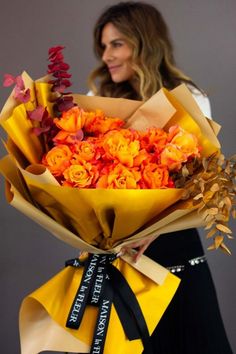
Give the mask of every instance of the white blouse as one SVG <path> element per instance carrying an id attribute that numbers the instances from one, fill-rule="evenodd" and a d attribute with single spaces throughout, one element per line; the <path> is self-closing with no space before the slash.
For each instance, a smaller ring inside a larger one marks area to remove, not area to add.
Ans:
<path id="1" fill-rule="evenodd" d="M 192 88 L 191 91 L 192 95 L 199 106 L 204 115 L 208 118 L 211 118 L 211 108 L 209 98 L 201 93 L 200 91 L 195 88 Z"/>

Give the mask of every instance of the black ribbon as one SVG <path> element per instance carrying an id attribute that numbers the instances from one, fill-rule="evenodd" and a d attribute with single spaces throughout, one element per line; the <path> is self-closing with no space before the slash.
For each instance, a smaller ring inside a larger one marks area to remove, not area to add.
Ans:
<path id="1" fill-rule="evenodd" d="M 90 354 L 102 354 L 103 352 L 109 321 L 112 303 L 113 303 L 127 337 L 130 340 L 141 339 L 145 350 L 148 354 L 153 354 L 153 350 L 151 344 L 148 330 L 145 319 L 136 297 L 125 278 L 122 274 L 112 263 L 116 257 L 115 255 L 107 255 L 90 254 L 84 263 L 78 259 L 73 259 L 66 262 L 66 266 L 80 267 L 84 265 L 84 272 L 77 292 L 71 307 L 66 323 L 66 327 L 74 329 L 78 329 L 81 323 L 85 309 L 87 305 L 92 305 L 99 308 Z"/>

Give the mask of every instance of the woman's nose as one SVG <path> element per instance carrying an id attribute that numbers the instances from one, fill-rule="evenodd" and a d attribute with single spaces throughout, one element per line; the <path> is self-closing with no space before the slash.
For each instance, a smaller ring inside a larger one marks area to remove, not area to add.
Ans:
<path id="1" fill-rule="evenodd" d="M 113 52 L 111 48 L 105 48 L 103 52 L 102 59 L 105 63 L 106 63 L 112 60 L 113 58 Z"/>

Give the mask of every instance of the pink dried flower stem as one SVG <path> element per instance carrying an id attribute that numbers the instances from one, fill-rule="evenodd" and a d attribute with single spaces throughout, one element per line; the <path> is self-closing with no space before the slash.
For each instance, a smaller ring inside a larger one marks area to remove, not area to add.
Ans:
<path id="1" fill-rule="evenodd" d="M 65 92 L 66 89 L 71 86 L 71 81 L 68 79 L 72 76 L 68 72 L 70 66 L 64 62 L 64 57 L 62 51 L 65 47 L 61 46 L 57 46 L 49 49 L 49 56 L 48 60 L 52 63 L 48 65 L 48 74 L 51 74 L 55 79 L 49 81 L 50 84 L 52 84 L 52 92 L 57 93 L 57 97 L 54 104 L 53 108 L 55 116 L 60 117 L 62 112 L 68 110 L 74 106 L 73 97 L 69 96 L 72 92 Z"/>
<path id="2" fill-rule="evenodd" d="M 53 118 L 61 116 L 62 112 L 69 110 L 76 105 L 73 101 L 73 96 L 70 96 L 71 92 L 65 92 L 71 85 L 71 81 L 69 80 L 71 76 L 68 72 L 70 66 L 64 62 L 64 57 L 62 53 L 64 46 L 58 46 L 54 47 L 51 47 L 48 52 L 49 55 L 48 60 L 51 62 L 48 66 L 48 74 L 51 74 L 54 79 L 50 80 L 49 83 L 52 84 L 52 92 L 54 92 L 56 97 L 53 104 L 54 117 L 51 117 L 48 112 L 46 107 L 43 107 L 39 105 L 32 111 L 27 111 L 28 118 L 32 121 L 34 126 L 33 131 L 37 136 L 41 136 L 45 150 L 47 151 L 54 146 L 53 139 L 55 137 L 59 130 L 53 122 Z M 14 98 L 21 103 L 27 103 L 30 99 L 30 90 L 25 88 L 24 82 L 20 74 L 15 77 L 10 74 L 5 74 L 3 84 L 4 87 L 8 87 L 15 84 L 14 94 Z"/>
<path id="3" fill-rule="evenodd" d="M 13 75 L 9 74 L 5 74 L 4 77 L 3 86 L 5 87 L 9 87 L 15 84 L 14 93 L 14 98 L 18 101 L 22 103 L 27 103 L 30 99 L 31 98 L 30 94 L 30 90 L 25 88 L 24 82 L 21 76 L 22 75 L 19 75 L 15 77 Z"/>

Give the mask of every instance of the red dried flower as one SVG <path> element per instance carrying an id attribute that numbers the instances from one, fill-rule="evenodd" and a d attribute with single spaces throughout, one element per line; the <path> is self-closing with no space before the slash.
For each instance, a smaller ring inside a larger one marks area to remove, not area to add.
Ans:
<path id="1" fill-rule="evenodd" d="M 30 90 L 28 89 L 25 90 L 25 86 L 22 78 L 20 75 L 15 77 L 13 75 L 9 74 L 5 74 L 4 77 L 3 85 L 4 87 L 8 87 L 14 84 L 15 84 L 14 94 L 14 98 L 19 101 L 19 102 L 24 103 L 28 102 L 30 99 Z"/>
<path id="2" fill-rule="evenodd" d="M 51 47 L 48 52 L 50 56 L 51 55 L 57 53 L 59 51 L 60 51 L 66 47 L 63 46 L 54 46 L 56 47 Z"/>
<path id="3" fill-rule="evenodd" d="M 37 106 L 33 111 L 27 111 L 28 118 L 31 120 L 33 120 L 41 122 L 45 113 L 45 109 L 44 107 L 40 105 L 41 106 Z"/>
<path id="4" fill-rule="evenodd" d="M 66 111 L 73 107 L 74 105 L 72 96 L 68 96 L 71 92 L 65 92 L 66 89 L 71 86 L 71 80 L 67 80 L 72 76 L 67 72 L 70 67 L 67 63 L 64 62 L 64 58 L 62 52 L 64 48 L 63 46 L 56 46 L 49 49 L 49 61 L 52 63 L 48 65 L 48 73 L 52 75 L 55 79 L 49 81 L 50 84 L 52 84 L 52 92 L 56 92 L 60 94 L 56 99 L 53 108 L 56 116 L 61 116 L 61 112 Z"/>
<path id="5" fill-rule="evenodd" d="M 22 103 L 27 103 L 30 99 L 30 89 L 28 89 L 25 91 L 18 90 L 17 86 L 15 89 L 15 91 L 14 98 L 21 102 Z"/>
<path id="6" fill-rule="evenodd" d="M 4 74 L 3 86 L 5 87 L 9 87 L 13 85 L 14 83 L 15 85 L 15 77 L 13 75 L 9 74 Z"/>

